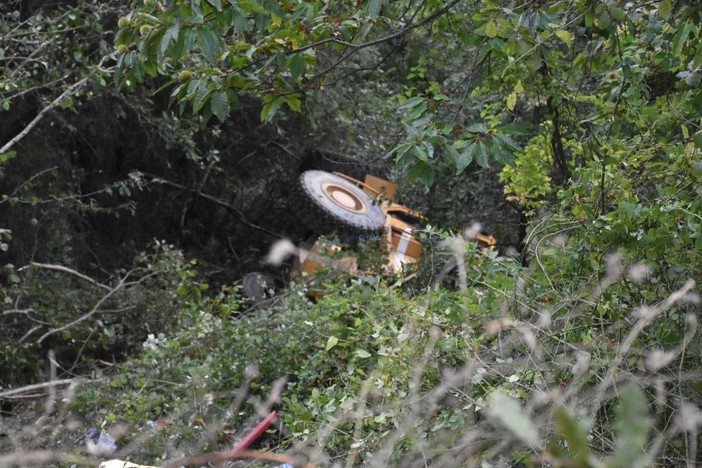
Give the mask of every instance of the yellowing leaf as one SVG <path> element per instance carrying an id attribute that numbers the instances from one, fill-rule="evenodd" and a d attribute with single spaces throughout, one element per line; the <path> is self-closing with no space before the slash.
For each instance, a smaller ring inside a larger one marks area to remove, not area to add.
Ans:
<path id="1" fill-rule="evenodd" d="M 511 92 L 507 99 L 507 106 L 509 110 L 514 110 L 515 107 L 517 102 L 517 93 L 515 92 Z"/>
<path id="2" fill-rule="evenodd" d="M 515 86 L 514 88 L 514 92 L 518 94 L 525 92 L 521 81 L 520 79 Z"/>
<path id="3" fill-rule="evenodd" d="M 565 30 L 557 30 L 555 33 L 557 37 L 561 39 L 568 47 L 571 47 L 572 45 L 573 40 L 572 35 L 569 31 Z"/>
<path id="4" fill-rule="evenodd" d="M 335 347 L 338 343 L 339 342 L 338 338 L 332 335 L 332 336 L 329 337 L 326 344 L 325 350 L 330 350 Z"/>
<path id="5" fill-rule="evenodd" d="M 491 21 L 485 25 L 485 33 L 488 37 L 493 38 L 499 35 L 500 30 L 496 23 Z"/>

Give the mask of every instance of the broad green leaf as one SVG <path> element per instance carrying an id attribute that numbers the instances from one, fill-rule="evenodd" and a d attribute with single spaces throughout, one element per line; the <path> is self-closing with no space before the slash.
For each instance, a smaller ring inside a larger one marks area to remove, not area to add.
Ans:
<path id="1" fill-rule="evenodd" d="M 328 339 L 326 343 L 325 350 L 329 351 L 333 348 L 338 344 L 339 340 L 338 338 L 332 335 Z"/>
<path id="2" fill-rule="evenodd" d="M 264 98 L 264 104 L 261 113 L 261 121 L 268 122 L 273 119 L 280 107 L 285 101 L 279 96 L 275 96 L 269 95 Z"/>
<path id="3" fill-rule="evenodd" d="M 427 187 L 433 185 L 435 177 L 435 172 L 431 164 L 427 162 L 421 160 L 416 162 L 409 170 L 408 174 L 410 182 L 413 183 L 417 181 L 421 181 Z"/>
<path id="4" fill-rule="evenodd" d="M 198 112 L 203 109 L 204 106 L 207 102 L 208 97 L 210 96 L 213 90 L 206 85 L 200 88 L 198 93 L 193 102 L 193 111 Z"/>
<path id="5" fill-rule="evenodd" d="M 244 34 L 248 29 L 248 20 L 245 14 L 238 8 L 231 9 L 232 15 L 232 23 L 234 27 L 239 34 Z"/>
<path id="6" fill-rule="evenodd" d="M 489 416 L 511 432 L 513 435 L 529 446 L 535 449 L 541 445 L 538 429 L 529 416 L 523 410 L 519 402 L 499 391 L 495 391 L 490 397 L 489 404 L 487 412 Z"/>
<path id="7" fill-rule="evenodd" d="M 301 101 L 298 95 L 296 94 L 290 94 L 292 95 L 287 95 L 283 97 L 284 100 L 290 109 L 296 112 L 301 112 Z"/>
<path id="8" fill-rule="evenodd" d="M 690 31 L 690 27 L 688 22 L 685 22 L 683 26 L 677 31 L 673 38 L 672 43 L 672 52 L 674 56 L 679 56 L 688 38 Z"/>
<path id="9" fill-rule="evenodd" d="M 520 146 L 513 140 L 509 137 L 508 136 L 501 133 L 496 133 L 495 136 L 497 138 L 507 145 L 510 148 L 514 151 L 520 151 L 522 150 Z M 505 130 L 504 128 L 500 128 L 499 130 Z"/>
<path id="10" fill-rule="evenodd" d="M 305 62 L 303 54 L 294 54 L 289 58 L 288 65 L 290 70 L 291 78 L 295 81 L 302 75 L 305 69 Z"/>
<path id="11" fill-rule="evenodd" d="M 414 98 L 407 99 L 400 107 L 400 109 L 409 109 L 414 107 L 426 101 L 424 97 L 412 97 Z"/>
<path id="12" fill-rule="evenodd" d="M 262 6 L 257 3 L 256 1 L 252 0 L 238 0 L 238 5 L 244 12 L 249 13 L 253 13 L 261 15 L 268 15 L 269 12 Z"/>
<path id="13" fill-rule="evenodd" d="M 219 39 L 212 29 L 202 28 L 198 30 L 198 43 L 208 61 L 212 63 L 216 61 L 219 50 Z"/>
<path id="14" fill-rule="evenodd" d="M 487 147 L 484 142 L 480 141 L 478 145 L 478 150 L 475 154 L 475 159 L 478 164 L 483 167 L 488 167 L 488 162 L 489 152 Z"/>
<path id="15" fill-rule="evenodd" d="M 474 123 L 466 128 L 466 131 L 472 133 L 486 133 L 488 130 L 486 124 L 482 123 Z"/>
<path id="16" fill-rule="evenodd" d="M 162 38 L 160 43 L 159 52 L 159 56 L 163 57 L 165 54 L 171 41 L 177 41 L 179 36 L 180 26 L 177 20 L 172 26 L 167 29 Z"/>
<path id="17" fill-rule="evenodd" d="M 468 145 L 460 155 L 458 159 L 455 161 L 457 170 L 455 174 L 460 174 L 470 165 L 474 158 L 474 155 L 477 150 L 477 144 L 473 141 Z"/>
<path id="18" fill-rule="evenodd" d="M 669 19 L 672 13 L 672 4 L 671 0 L 663 0 L 659 3 L 658 8 L 658 12 L 663 19 Z"/>
<path id="19" fill-rule="evenodd" d="M 361 349 L 357 349 L 355 355 L 356 353 L 356 356 L 363 359 L 371 357 L 371 355 L 368 351 Z"/>
<path id="20" fill-rule="evenodd" d="M 490 150 L 493 158 L 497 161 L 503 164 L 509 164 L 513 163 L 514 159 L 512 152 L 507 149 L 504 145 L 501 140 L 497 138 L 493 138 L 490 146 Z"/>
<path id="21" fill-rule="evenodd" d="M 385 3 L 384 0 L 370 0 L 368 4 L 368 13 L 370 17 L 374 19 L 378 17 L 379 16 L 382 5 Z"/>
<path id="22" fill-rule="evenodd" d="M 222 5 L 220 0 L 207 0 L 207 2 L 211 5 L 218 11 L 222 11 Z"/>
<path id="23" fill-rule="evenodd" d="M 213 93 L 210 102 L 211 109 L 213 114 L 217 117 L 220 122 L 224 122 L 228 116 L 229 110 L 229 104 L 226 91 L 221 90 Z"/>

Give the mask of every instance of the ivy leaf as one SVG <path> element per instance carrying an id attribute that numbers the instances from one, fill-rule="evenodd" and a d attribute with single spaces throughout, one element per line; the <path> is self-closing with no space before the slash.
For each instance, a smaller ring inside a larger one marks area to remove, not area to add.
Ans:
<path id="1" fill-rule="evenodd" d="M 210 100 L 210 104 L 212 112 L 218 119 L 220 122 L 224 122 L 228 116 L 229 110 L 229 104 L 226 91 L 220 90 L 213 94 Z"/>

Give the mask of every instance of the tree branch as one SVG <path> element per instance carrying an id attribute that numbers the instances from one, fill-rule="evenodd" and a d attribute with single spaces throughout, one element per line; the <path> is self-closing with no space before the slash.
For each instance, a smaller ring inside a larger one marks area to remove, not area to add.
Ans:
<path id="1" fill-rule="evenodd" d="M 41 121 L 46 114 L 57 107 L 68 98 L 73 95 L 88 82 L 97 69 L 100 69 L 107 57 L 103 57 L 97 67 L 80 80 L 69 87 L 48 105 L 42 109 L 28 125 L 18 134 L 0 148 L 0 154 L 6 153 L 16 144 L 29 134 L 34 127 Z"/>

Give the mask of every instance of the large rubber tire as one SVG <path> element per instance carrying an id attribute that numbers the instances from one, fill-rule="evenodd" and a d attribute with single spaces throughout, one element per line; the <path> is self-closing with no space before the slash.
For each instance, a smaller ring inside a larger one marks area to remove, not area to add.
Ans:
<path id="1" fill-rule="evenodd" d="M 385 214 L 362 189 L 341 177 L 324 171 L 313 170 L 304 172 L 300 175 L 293 198 L 293 204 L 299 219 L 310 229 L 320 235 L 334 233 L 344 236 L 363 234 L 378 234 L 382 232 L 385 224 Z"/>
<path id="2" fill-rule="evenodd" d="M 328 172 L 338 172 L 344 174 L 361 181 L 364 181 L 367 174 L 370 173 L 370 168 L 362 162 L 350 156 L 328 150 L 322 150 L 316 149 L 308 152 L 304 157 L 300 164 L 299 171 L 304 172 L 310 170 L 320 170 Z"/>
<path id="3" fill-rule="evenodd" d="M 243 277 L 241 281 L 243 293 L 247 297 L 257 303 L 265 299 L 269 298 L 275 289 L 275 282 L 271 276 L 265 273 L 259 272 L 250 272 Z"/>

